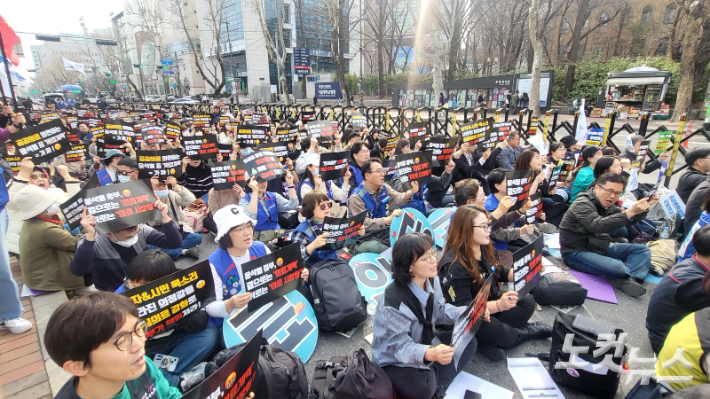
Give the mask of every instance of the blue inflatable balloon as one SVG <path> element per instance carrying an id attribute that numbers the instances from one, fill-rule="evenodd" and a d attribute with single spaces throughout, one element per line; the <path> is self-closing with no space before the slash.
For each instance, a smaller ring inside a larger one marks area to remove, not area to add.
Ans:
<path id="1" fill-rule="evenodd" d="M 415 232 L 420 232 L 428 234 L 433 238 L 434 236 L 432 227 L 424 214 L 417 210 L 412 208 L 402 208 L 402 214 L 394 218 L 391 224 L 390 233 L 390 242 L 392 246 L 398 238 L 405 234 Z"/>
<path id="2" fill-rule="evenodd" d="M 435 244 L 440 248 L 444 247 L 448 236 L 448 232 L 451 220 L 452 217 L 457 208 L 453 207 L 448 207 L 439 209 L 430 214 L 427 218 L 433 228 Z"/>
<path id="3" fill-rule="evenodd" d="M 384 256 L 372 253 L 362 253 L 350 259 L 349 264 L 353 270 L 360 293 L 364 296 L 366 300 L 370 303 L 376 304 L 385 289 L 393 280 L 391 276 L 391 260 Z"/>

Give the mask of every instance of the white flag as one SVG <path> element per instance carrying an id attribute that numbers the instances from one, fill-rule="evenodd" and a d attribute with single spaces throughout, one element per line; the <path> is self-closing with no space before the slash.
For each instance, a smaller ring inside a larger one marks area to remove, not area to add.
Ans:
<path id="1" fill-rule="evenodd" d="M 63 57 L 62 57 L 65 69 L 69 71 L 76 71 L 85 74 L 84 69 L 84 64 L 72 62 Z"/>
<path id="2" fill-rule="evenodd" d="M 582 99 L 581 102 L 581 109 L 580 107 L 578 122 L 575 134 L 575 139 L 580 142 L 585 142 L 588 134 L 586 118 L 585 109 L 586 108 L 585 99 Z"/>

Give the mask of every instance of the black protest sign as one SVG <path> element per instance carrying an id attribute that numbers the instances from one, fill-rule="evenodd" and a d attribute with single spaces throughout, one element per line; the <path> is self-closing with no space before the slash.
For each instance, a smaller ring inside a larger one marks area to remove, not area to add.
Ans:
<path id="1" fill-rule="evenodd" d="M 301 115 L 301 119 L 303 123 L 309 123 L 307 122 L 315 121 L 317 118 L 315 111 L 302 111 Z"/>
<path id="2" fill-rule="evenodd" d="M 487 130 L 491 128 L 493 124 L 493 118 L 486 118 L 478 121 L 470 122 L 463 124 L 459 127 L 459 132 L 462 137 L 462 143 L 466 143 L 470 145 L 474 145 L 483 139 L 486 134 Z"/>
<path id="3" fill-rule="evenodd" d="M 142 142 L 148 145 L 162 144 L 166 141 L 164 132 L 162 128 L 158 126 L 146 126 L 148 127 L 143 127 L 141 132 Z"/>
<path id="4" fill-rule="evenodd" d="M 254 147 L 262 143 L 267 142 L 268 139 L 267 128 L 262 126 L 238 125 L 237 127 L 235 140 L 239 142 L 241 146 L 246 147 Z"/>
<path id="5" fill-rule="evenodd" d="M 107 185 L 87 190 L 84 200 L 84 204 L 87 208 L 89 214 L 94 215 L 96 222 L 96 230 L 102 234 L 123 229 L 152 221 L 161 219 L 161 212 L 155 208 L 156 199 L 151 183 L 148 179 L 143 179 L 124 183 Z"/>
<path id="6" fill-rule="evenodd" d="M 322 181 L 328 181 L 337 179 L 343 176 L 347 167 L 350 156 L 350 153 L 346 151 L 347 152 L 327 153 L 320 154 L 319 174 L 321 177 Z"/>
<path id="7" fill-rule="evenodd" d="M 83 117 L 79 116 L 78 118 L 77 116 L 77 124 L 85 124 L 88 128 L 99 126 L 101 121 L 98 117 Z"/>
<path id="8" fill-rule="evenodd" d="M 528 198 L 531 185 L 533 178 L 533 170 L 523 171 L 506 172 L 506 195 L 511 196 L 516 202 L 509 211 L 514 211 L 520 208 Z"/>
<path id="9" fill-rule="evenodd" d="M 410 143 L 410 148 L 414 149 L 418 141 L 422 141 L 422 148 L 427 148 L 427 144 L 429 140 L 428 134 L 427 123 L 419 122 L 410 123 L 407 127 L 408 135 L 408 139 Z"/>
<path id="10" fill-rule="evenodd" d="M 289 127 L 280 127 L 276 129 L 276 133 L 279 142 L 291 142 L 295 143 L 297 141 L 299 132 L 297 127 L 293 126 Z"/>
<path id="11" fill-rule="evenodd" d="M 396 172 L 396 160 L 394 159 L 390 159 L 388 160 L 383 160 L 382 163 L 382 167 L 385 174 L 385 181 L 389 182 L 394 176 Z"/>
<path id="12" fill-rule="evenodd" d="M 432 155 L 432 167 L 444 167 L 452 157 L 455 147 L 458 142 L 459 138 L 458 136 L 448 138 L 444 137 L 432 137 L 427 146 L 427 150 L 431 151 Z"/>
<path id="13" fill-rule="evenodd" d="M 246 183 L 245 168 L 243 162 L 240 160 L 233 161 L 215 162 L 210 164 L 211 172 L 215 191 L 232 189 L 235 183 L 245 189 Z"/>
<path id="14" fill-rule="evenodd" d="M 258 181 L 267 181 L 282 177 L 286 174 L 286 172 L 276 156 L 271 150 L 258 150 L 243 158 L 245 168 L 251 177 L 257 176 L 256 177 Z"/>
<path id="15" fill-rule="evenodd" d="M 354 131 L 361 131 L 366 127 L 367 123 L 367 121 L 365 117 L 359 112 L 353 112 L 351 118 L 351 122 Z"/>
<path id="16" fill-rule="evenodd" d="M 336 129 L 331 121 L 315 121 L 313 122 L 308 122 L 307 126 L 310 137 L 316 137 L 321 145 L 329 143 L 333 141 L 336 131 Z"/>
<path id="17" fill-rule="evenodd" d="M 214 135 L 205 135 L 201 136 L 197 136 L 188 138 L 183 137 L 183 147 L 187 156 L 199 155 L 204 159 L 211 159 L 219 153 L 219 149 L 217 145 L 217 137 Z"/>
<path id="18" fill-rule="evenodd" d="M 464 350 L 468 345 L 480 327 L 484 317 L 488 298 L 493 280 L 493 273 L 486 280 L 476 296 L 466 308 L 458 317 L 455 323 L 452 335 L 451 344 L 454 350 L 453 360 L 456 367 L 458 367 L 458 362 Z"/>
<path id="19" fill-rule="evenodd" d="M 148 119 L 137 119 L 132 122 L 134 133 L 136 136 L 141 137 L 140 135 L 142 131 L 145 127 L 151 126 L 151 121 Z"/>
<path id="20" fill-rule="evenodd" d="M 81 142 L 76 143 L 70 143 L 70 150 L 64 154 L 66 162 L 80 162 L 86 159 L 87 155 L 87 151 L 85 145 Z"/>
<path id="21" fill-rule="evenodd" d="M 561 160 L 561 168 L 558 180 L 561 181 L 567 181 L 571 177 L 572 177 L 571 173 L 574 168 L 576 164 L 576 160 L 574 157 L 564 158 L 566 159 Z"/>
<path id="22" fill-rule="evenodd" d="M 407 190 L 412 189 L 411 182 L 416 180 L 420 186 L 426 184 L 431 180 L 432 166 L 431 167 L 432 152 L 428 151 L 423 152 L 419 152 L 399 155 L 395 157 L 396 163 L 396 173 L 401 179 L 404 189 Z"/>
<path id="23" fill-rule="evenodd" d="M 98 139 L 104 137 L 105 133 L 105 129 L 103 125 L 98 126 L 90 127 L 89 129 L 92 137 L 96 137 Z"/>
<path id="24" fill-rule="evenodd" d="M 67 137 L 67 130 L 59 119 L 18 131 L 11 136 L 16 149 L 16 154 L 23 158 L 26 157 L 33 157 L 32 161 L 36 164 L 50 160 L 69 151 L 70 147 L 69 141 Z"/>
<path id="25" fill-rule="evenodd" d="M 272 142 L 263 143 L 256 145 L 257 149 L 261 150 L 264 149 L 272 151 L 278 158 L 280 162 L 284 162 L 288 154 L 288 146 L 286 143 Z"/>
<path id="26" fill-rule="evenodd" d="M 545 180 L 547 181 L 547 185 L 545 191 L 545 192 L 549 194 L 549 192 L 557 186 L 557 182 L 561 179 L 560 174 L 561 176 L 562 166 L 560 165 L 556 166 L 554 166 L 554 167 L 550 173 L 549 179 Z"/>
<path id="27" fill-rule="evenodd" d="M 230 399 L 243 399 L 248 397 L 253 390 L 252 387 L 258 368 L 258 364 L 263 330 L 260 329 L 242 348 L 239 352 L 228 360 L 216 371 L 189 391 L 181 395 L 182 399 L 215 399 L 219 398 Z"/>
<path id="28" fill-rule="evenodd" d="M 483 140 L 479 141 L 478 146 L 478 151 L 483 152 L 490 148 L 494 148 L 498 143 L 506 140 L 510 134 L 512 126 L 512 122 L 507 121 L 505 122 L 501 122 L 493 123 L 492 128 L 487 131 L 485 135 Z"/>
<path id="29" fill-rule="evenodd" d="M 49 122 L 53 120 L 59 119 L 61 117 L 56 113 L 42 113 L 40 117 L 39 125 L 40 124 L 41 124 Z"/>
<path id="30" fill-rule="evenodd" d="M 103 127 L 105 135 L 109 135 L 115 140 L 119 140 L 127 142 L 134 143 L 135 141 L 135 134 L 134 127 L 133 123 L 126 122 L 122 120 L 106 120 Z"/>
<path id="31" fill-rule="evenodd" d="M 172 142 L 179 142 L 180 138 L 181 129 L 180 125 L 174 123 L 168 122 L 166 124 L 165 133 L 166 139 Z"/>
<path id="32" fill-rule="evenodd" d="M 21 161 L 22 157 L 20 156 L 13 155 L 9 155 L 4 158 L 11 168 L 14 174 L 17 175 L 21 168 Z"/>
<path id="33" fill-rule="evenodd" d="M 100 158 L 104 158 L 109 150 L 115 149 L 125 153 L 127 152 L 127 147 L 122 147 L 127 141 L 116 138 L 114 135 L 107 135 L 103 134 L 97 138 L 97 154 Z"/>
<path id="34" fill-rule="evenodd" d="M 80 133 L 78 130 L 72 128 L 71 130 L 67 132 L 67 138 L 71 144 L 78 143 L 76 142 L 81 142 Z"/>
<path id="35" fill-rule="evenodd" d="M 167 149 L 169 150 L 151 151 L 136 151 L 139 174 L 139 178 L 149 178 L 156 175 L 161 181 L 171 176 L 177 178 L 182 174 L 182 149 Z"/>
<path id="36" fill-rule="evenodd" d="M 193 114 L 193 127 L 200 127 L 202 128 L 209 127 L 211 123 L 211 116 L 208 114 Z"/>
<path id="37" fill-rule="evenodd" d="M 250 313 L 290 292 L 299 287 L 302 281 L 300 277 L 303 265 L 299 244 L 291 244 L 276 251 L 253 260 L 242 265 L 242 268 L 246 290 L 252 294 L 252 298 L 249 302 L 248 309 Z"/>
<path id="38" fill-rule="evenodd" d="M 639 150 L 637 156 L 635 160 L 631 165 L 631 169 L 640 167 L 640 165 L 644 163 L 645 156 L 648 152 L 649 147 L 650 143 L 649 141 L 643 141 L 640 143 Z"/>
<path id="39" fill-rule="evenodd" d="M 69 199 L 60 205 L 60 209 L 65 219 L 71 230 L 72 230 L 79 226 L 82 217 L 82 213 L 85 207 L 83 202 L 86 191 L 84 188 L 77 193 Z"/>
<path id="40" fill-rule="evenodd" d="M 386 152 L 388 153 L 395 149 L 396 146 L 402 136 L 400 133 L 399 135 L 387 138 L 387 143 L 385 149 Z"/>
<path id="41" fill-rule="evenodd" d="M 539 280 L 542 266 L 542 255 L 544 244 L 544 238 L 541 234 L 536 240 L 517 251 L 513 253 L 514 283 L 514 290 L 518 292 L 519 297 L 524 296 L 532 290 Z"/>
<path id="42" fill-rule="evenodd" d="M 320 249 L 329 250 L 339 249 L 356 241 L 356 238 L 360 229 L 364 224 L 367 212 L 363 211 L 361 214 L 348 218 L 335 218 L 327 216 L 324 218 L 323 229 L 323 233 L 327 233 L 329 234 L 326 245 Z"/>
<path id="43" fill-rule="evenodd" d="M 148 329 L 145 336 L 149 338 L 166 330 L 179 327 L 184 324 L 187 319 L 201 308 L 207 300 L 216 298 L 215 289 L 209 261 L 205 260 L 190 267 L 152 281 L 140 286 L 121 293 L 132 300 L 137 309 L 139 318 L 146 320 Z"/>
<path id="44" fill-rule="evenodd" d="M 87 118 L 92 117 L 96 117 L 96 115 L 93 110 L 89 109 L 78 109 L 77 112 L 77 116 L 81 118 L 81 117 L 85 117 Z"/>
<path id="45" fill-rule="evenodd" d="M 231 156 L 233 145 L 231 144 L 222 144 L 218 143 L 218 146 L 219 152 L 224 158 L 225 159 Z"/>
<path id="46" fill-rule="evenodd" d="M 245 124 L 253 125 L 258 124 L 268 124 L 268 117 L 266 114 L 258 112 L 249 112 L 243 117 Z"/>
<path id="47" fill-rule="evenodd" d="M 526 211 L 526 219 L 528 224 L 533 224 L 536 220 L 536 219 L 540 218 L 543 212 L 543 205 L 541 199 L 541 192 L 536 193 L 529 196 L 529 200 L 531 201 L 531 208 Z"/>
<path id="48" fill-rule="evenodd" d="M 228 116 L 220 116 L 219 119 L 219 126 L 221 127 L 225 125 L 225 124 L 230 122 L 230 117 Z"/>
<path id="49" fill-rule="evenodd" d="M 67 124 L 70 129 L 77 129 L 78 127 L 78 118 L 74 116 L 67 116 L 66 119 Z"/>

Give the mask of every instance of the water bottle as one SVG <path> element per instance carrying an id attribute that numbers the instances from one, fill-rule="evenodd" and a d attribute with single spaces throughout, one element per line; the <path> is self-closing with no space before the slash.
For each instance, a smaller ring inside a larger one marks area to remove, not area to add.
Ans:
<path id="1" fill-rule="evenodd" d="M 665 226 L 662 231 L 660 235 L 660 238 L 663 239 L 669 239 L 670 235 L 669 227 L 667 226 Z"/>

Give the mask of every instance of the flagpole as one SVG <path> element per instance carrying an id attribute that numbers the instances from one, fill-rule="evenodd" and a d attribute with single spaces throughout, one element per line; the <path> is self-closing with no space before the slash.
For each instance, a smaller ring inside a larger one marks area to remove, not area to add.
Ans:
<path id="1" fill-rule="evenodd" d="M 2 52 L 3 59 L 3 63 L 5 68 L 6 73 L 14 110 L 17 111 L 18 107 L 14 92 L 11 75 L 8 64 L 9 59 L 6 55 L 2 38 L 2 34 L 0 32 L 0 52 Z M 4 89 L 3 91 L 3 96 L 5 96 Z"/>

